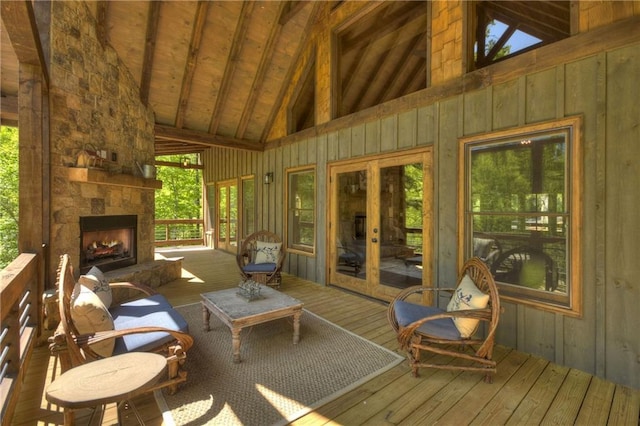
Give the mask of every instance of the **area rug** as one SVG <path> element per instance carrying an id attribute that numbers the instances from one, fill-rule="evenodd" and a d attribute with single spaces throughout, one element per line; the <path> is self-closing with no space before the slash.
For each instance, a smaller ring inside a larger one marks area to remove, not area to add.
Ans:
<path id="1" fill-rule="evenodd" d="M 235 364 L 232 360 L 231 334 L 229 328 L 212 314 L 210 321 L 211 331 L 203 331 L 200 303 L 177 308 L 187 321 L 195 342 L 188 354 L 186 365 L 188 380 L 175 395 L 157 393 L 159 407 L 165 412 L 165 424 L 188 425 L 271 425 L 286 424 L 358 386 L 401 362 L 404 358 L 393 352 L 366 340 L 305 310 L 302 315 L 300 325 L 300 341 L 295 346 L 292 342 L 293 326 L 291 318 L 282 319 L 241 330 L 241 363 Z"/>

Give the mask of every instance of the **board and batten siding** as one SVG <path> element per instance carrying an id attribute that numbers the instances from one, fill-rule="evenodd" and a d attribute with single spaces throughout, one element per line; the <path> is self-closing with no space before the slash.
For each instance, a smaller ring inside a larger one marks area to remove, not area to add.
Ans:
<path id="1" fill-rule="evenodd" d="M 434 242 L 434 282 L 444 286 L 454 285 L 457 273 L 457 157 L 459 138 L 483 133 L 578 115 L 582 116 L 584 182 L 583 186 L 582 275 L 582 319 L 506 302 L 498 333 L 498 343 L 635 388 L 640 387 L 640 223 L 640 86 L 640 43 L 630 45 L 531 73 L 478 90 L 440 100 L 433 103 L 311 137 L 259 153 L 211 149 L 205 155 L 205 182 L 224 180 L 247 174 L 256 174 L 259 226 L 284 234 L 284 174 L 287 167 L 315 165 L 317 174 L 317 243 L 315 257 L 289 253 L 284 271 L 326 285 L 326 244 L 327 166 L 330 162 L 430 145 L 434 153 Z M 262 176 L 269 171 L 275 172 L 275 183 L 263 185 Z"/>

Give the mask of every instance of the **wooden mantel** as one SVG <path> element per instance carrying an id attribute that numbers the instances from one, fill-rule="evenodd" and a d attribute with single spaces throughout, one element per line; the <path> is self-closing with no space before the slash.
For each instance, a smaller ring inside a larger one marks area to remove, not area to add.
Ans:
<path id="1" fill-rule="evenodd" d="M 162 189 L 162 181 L 124 174 L 113 174 L 103 170 L 86 168 L 66 167 L 67 175 L 70 181 L 108 185 L 121 186 L 148 189 Z"/>

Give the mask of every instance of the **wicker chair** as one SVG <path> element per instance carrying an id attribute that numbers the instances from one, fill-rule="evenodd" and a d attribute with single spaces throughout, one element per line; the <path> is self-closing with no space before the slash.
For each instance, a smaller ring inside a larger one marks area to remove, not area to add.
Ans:
<path id="1" fill-rule="evenodd" d="M 170 393 L 175 393 L 179 384 L 185 382 L 187 374 L 183 367 L 186 359 L 186 354 L 195 341 L 188 333 L 188 326 L 180 314 L 175 311 L 166 299 L 148 286 L 125 282 L 109 283 L 109 287 L 126 292 L 142 294 L 143 297 L 108 308 L 109 314 L 98 312 L 101 318 L 108 316 L 113 327 L 107 329 L 97 326 L 100 330 L 82 334 L 78 329 L 78 325 L 72 317 L 73 303 L 72 296 L 81 297 L 75 292 L 76 284 L 69 256 L 66 254 L 61 256 L 58 272 L 59 310 L 61 321 L 53 336 L 49 338 L 51 352 L 59 357 L 62 372 L 74 367 L 108 356 L 137 351 L 161 353 L 166 357 L 168 377 L 151 389 L 145 388 L 145 392 L 160 388 L 167 388 Z M 101 345 L 112 345 L 107 355 L 96 349 Z"/>
<path id="2" fill-rule="evenodd" d="M 285 251 L 282 246 L 282 239 L 274 233 L 265 230 L 261 230 L 250 235 L 243 241 L 241 246 L 237 255 L 237 262 L 242 278 L 246 280 L 250 279 L 263 284 L 278 288 L 281 283 L 281 270 L 286 256 Z"/>
<path id="3" fill-rule="evenodd" d="M 467 261 L 460 272 L 457 289 L 431 288 L 416 286 L 405 289 L 390 304 L 388 310 L 388 319 L 394 330 L 398 333 L 397 337 L 401 348 L 407 351 L 410 365 L 414 376 L 418 377 L 418 368 L 425 367 L 485 372 L 485 382 L 492 382 L 492 374 L 496 372 L 496 363 L 492 358 L 495 335 L 500 313 L 500 300 L 494 280 L 486 264 L 477 256 Z M 464 299 L 471 294 L 478 300 L 483 300 L 486 304 L 486 308 L 478 309 L 463 307 L 449 311 L 430 306 L 426 306 L 420 303 L 429 291 L 436 295 L 442 290 L 454 295 L 451 300 L 455 300 L 456 294 L 461 295 Z M 421 356 L 422 351 L 463 359 L 472 362 L 444 364 L 422 361 Z M 459 320 L 471 322 L 471 329 L 461 333 Z M 483 333 L 475 332 L 478 322 L 487 323 Z M 475 292 L 468 293 L 469 279 L 475 284 Z"/>

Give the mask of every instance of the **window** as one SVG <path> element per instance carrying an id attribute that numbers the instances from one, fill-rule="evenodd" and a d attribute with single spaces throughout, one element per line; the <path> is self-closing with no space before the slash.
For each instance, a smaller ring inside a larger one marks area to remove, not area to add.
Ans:
<path id="1" fill-rule="evenodd" d="M 303 253 L 309 253 L 313 254 L 315 250 L 315 168 L 305 168 L 303 169 L 293 169 L 287 170 L 287 192 L 286 196 L 288 209 L 287 218 L 287 245 L 289 250 L 299 251 Z"/>
<path id="2" fill-rule="evenodd" d="M 555 42 L 570 36 L 570 1 L 479 1 L 473 3 L 475 20 L 474 26 L 475 30 L 473 47 L 474 65 L 477 70 L 500 60 L 520 54 L 532 49 Z"/>
<path id="3" fill-rule="evenodd" d="M 581 265 L 580 248 L 582 167 L 581 162 L 580 121 L 577 117 L 564 120 L 462 139 L 460 146 L 460 178 L 464 185 L 460 185 L 460 238 L 461 262 L 472 256 L 478 256 L 489 266 L 499 286 L 502 297 L 518 302 L 577 316 L 581 315 Z"/>

